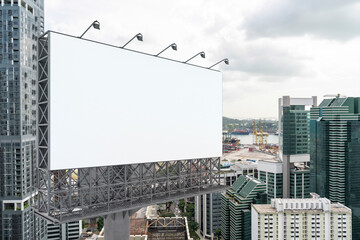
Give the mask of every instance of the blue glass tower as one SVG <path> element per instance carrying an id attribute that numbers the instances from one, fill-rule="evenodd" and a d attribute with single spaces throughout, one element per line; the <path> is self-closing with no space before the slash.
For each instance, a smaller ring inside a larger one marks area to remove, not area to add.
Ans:
<path id="1" fill-rule="evenodd" d="M 343 97 L 337 96 L 336 98 L 326 99 L 317 107 L 311 109 L 310 132 L 311 136 L 310 153 L 310 162 L 311 173 L 310 180 L 311 191 L 317 193 L 322 197 L 328 198 L 333 202 L 339 202 L 352 209 L 352 227 L 353 239 L 360 239 L 360 97 Z"/>

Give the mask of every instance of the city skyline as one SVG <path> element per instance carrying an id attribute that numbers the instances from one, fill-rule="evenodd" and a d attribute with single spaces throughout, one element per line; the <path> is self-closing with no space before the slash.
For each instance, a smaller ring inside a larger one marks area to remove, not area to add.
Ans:
<path id="1" fill-rule="evenodd" d="M 109 239 L 128 239 L 131 230 L 130 217 L 136 210 L 147 206 L 166 202 L 166 213 L 180 213 L 178 199 L 185 198 L 182 213 L 187 212 L 187 235 L 196 236 L 196 230 L 207 237 L 221 236 L 225 239 L 249 239 L 254 230 L 260 233 L 262 217 L 257 218 L 251 211 L 251 203 L 273 203 L 274 198 L 308 198 L 327 197 L 331 201 L 346 205 L 349 211 L 333 216 L 325 208 L 325 239 L 358 236 L 359 225 L 357 207 L 359 189 L 356 171 L 360 169 L 357 159 L 360 151 L 360 100 L 357 86 L 359 54 L 355 51 L 360 45 L 360 37 L 354 30 L 360 21 L 357 11 L 360 7 L 356 1 L 322 0 L 314 3 L 309 0 L 294 3 L 289 0 L 256 0 L 250 3 L 231 0 L 223 3 L 213 0 L 171 2 L 163 0 L 106 1 L 102 3 L 82 0 L 74 2 L 54 0 L 44 9 L 44 0 L 0 0 L 0 44 L 1 121 L 0 152 L 0 238 L 37 239 L 78 238 L 80 232 L 87 234 L 99 215 L 104 221 L 90 232 L 102 232 Z M 291 237 L 298 237 L 300 228 L 305 237 L 320 237 L 320 215 L 313 213 L 304 226 L 293 213 L 290 220 L 297 225 L 291 230 Z M 234 134 L 249 134 L 253 125 L 253 142 L 249 144 L 232 137 L 232 131 L 220 131 L 231 127 L 230 121 L 248 130 L 233 130 Z M 322 210 L 306 204 L 300 209 L 295 199 L 280 205 L 291 210 Z M 235 121 L 221 116 L 239 119 L 278 119 L 278 131 L 266 131 L 266 126 L 274 127 L 276 121 Z M 279 143 L 267 142 L 269 133 L 276 133 Z M 273 231 L 272 223 L 263 229 L 266 239 Z M 337 220 L 338 232 L 330 232 L 329 223 Z M 150 136 L 138 145 L 138 135 Z M 274 220 L 264 211 L 265 222 Z M 214 194 L 226 188 L 233 183 L 232 187 L 221 194 Z M 87 228 L 82 220 L 92 218 Z"/>
<path id="2" fill-rule="evenodd" d="M 229 58 L 230 65 L 220 65 L 224 80 L 223 88 L 224 98 L 223 116 L 241 119 L 248 118 L 277 118 L 277 108 L 276 101 L 278 96 L 289 95 L 294 97 L 317 96 L 321 102 L 325 94 L 342 94 L 355 97 L 358 90 L 356 82 L 360 75 L 357 65 L 360 59 L 360 54 L 353 50 L 360 46 L 360 39 L 355 26 L 360 23 L 360 18 L 356 13 L 360 6 L 356 1 L 303 1 L 299 2 L 285 1 L 234 1 L 219 2 L 213 1 L 189 1 L 173 2 L 158 0 L 149 2 L 141 0 L 133 1 L 107 1 L 107 5 L 92 1 L 79 1 L 75 2 L 54 0 L 45 4 L 45 30 L 55 30 L 79 36 L 94 19 L 101 23 L 101 31 L 91 30 L 83 37 L 122 46 L 139 31 L 144 35 L 144 42 L 131 42 L 127 48 L 155 54 L 173 42 L 177 43 L 178 51 L 166 51 L 162 55 L 169 58 L 184 61 L 201 51 L 205 51 L 206 59 L 198 57 L 189 62 L 203 66 L 209 66 L 224 58 Z"/>

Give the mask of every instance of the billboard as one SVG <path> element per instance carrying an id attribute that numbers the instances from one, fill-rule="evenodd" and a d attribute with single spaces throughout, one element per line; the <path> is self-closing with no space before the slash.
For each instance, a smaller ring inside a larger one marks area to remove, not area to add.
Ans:
<path id="1" fill-rule="evenodd" d="M 219 157 L 222 153 L 222 76 L 220 72 L 175 61 L 61 34 L 50 32 L 49 40 L 49 107 L 50 111 L 49 132 L 50 137 L 49 146 L 50 153 L 49 162 L 50 170 L 80 168 L 163 161 L 213 157 Z"/>

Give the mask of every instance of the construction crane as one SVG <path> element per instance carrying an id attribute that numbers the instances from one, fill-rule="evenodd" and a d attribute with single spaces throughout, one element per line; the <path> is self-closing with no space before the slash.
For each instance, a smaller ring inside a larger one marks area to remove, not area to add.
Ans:
<path id="1" fill-rule="evenodd" d="M 262 129 L 261 122 L 261 120 L 259 120 L 259 135 L 260 133 L 259 144 L 262 145 L 267 145 L 267 143 L 268 133 L 264 133 Z"/>
<path id="2" fill-rule="evenodd" d="M 257 132 L 255 120 L 253 120 L 253 143 L 254 145 L 258 145 L 258 132 Z"/>
<path id="3" fill-rule="evenodd" d="M 259 145 L 263 146 L 267 145 L 267 143 L 268 133 L 264 133 L 262 129 L 261 122 L 261 120 L 259 120 L 258 127 L 258 131 L 257 128 L 256 123 L 254 119 L 253 124 L 253 144 L 255 145 Z"/>
<path id="4" fill-rule="evenodd" d="M 275 155 L 278 151 L 277 147 L 270 145 L 268 145 L 268 136 L 269 134 L 265 132 L 263 132 L 261 122 L 259 119 L 258 128 L 256 123 L 254 119 L 253 124 L 253 143 L 254 145 L 258 145 L 260 151 Z"/>

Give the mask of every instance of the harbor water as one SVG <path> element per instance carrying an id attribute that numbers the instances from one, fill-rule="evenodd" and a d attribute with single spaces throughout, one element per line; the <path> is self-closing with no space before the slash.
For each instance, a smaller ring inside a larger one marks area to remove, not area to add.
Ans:
<path id="1" fill-rule="evenodd" d="M 231 135 L 232 138 L 235 138 L 240 139 L 240 143 L 243 144 L 252 144 L 253 142 L 253 135 L 251 134 L 247 135 Z M 278 144 L 279 142 L 279 136 L 277 135 L 269 135 L 267 141 L 270 144 Z"/>

